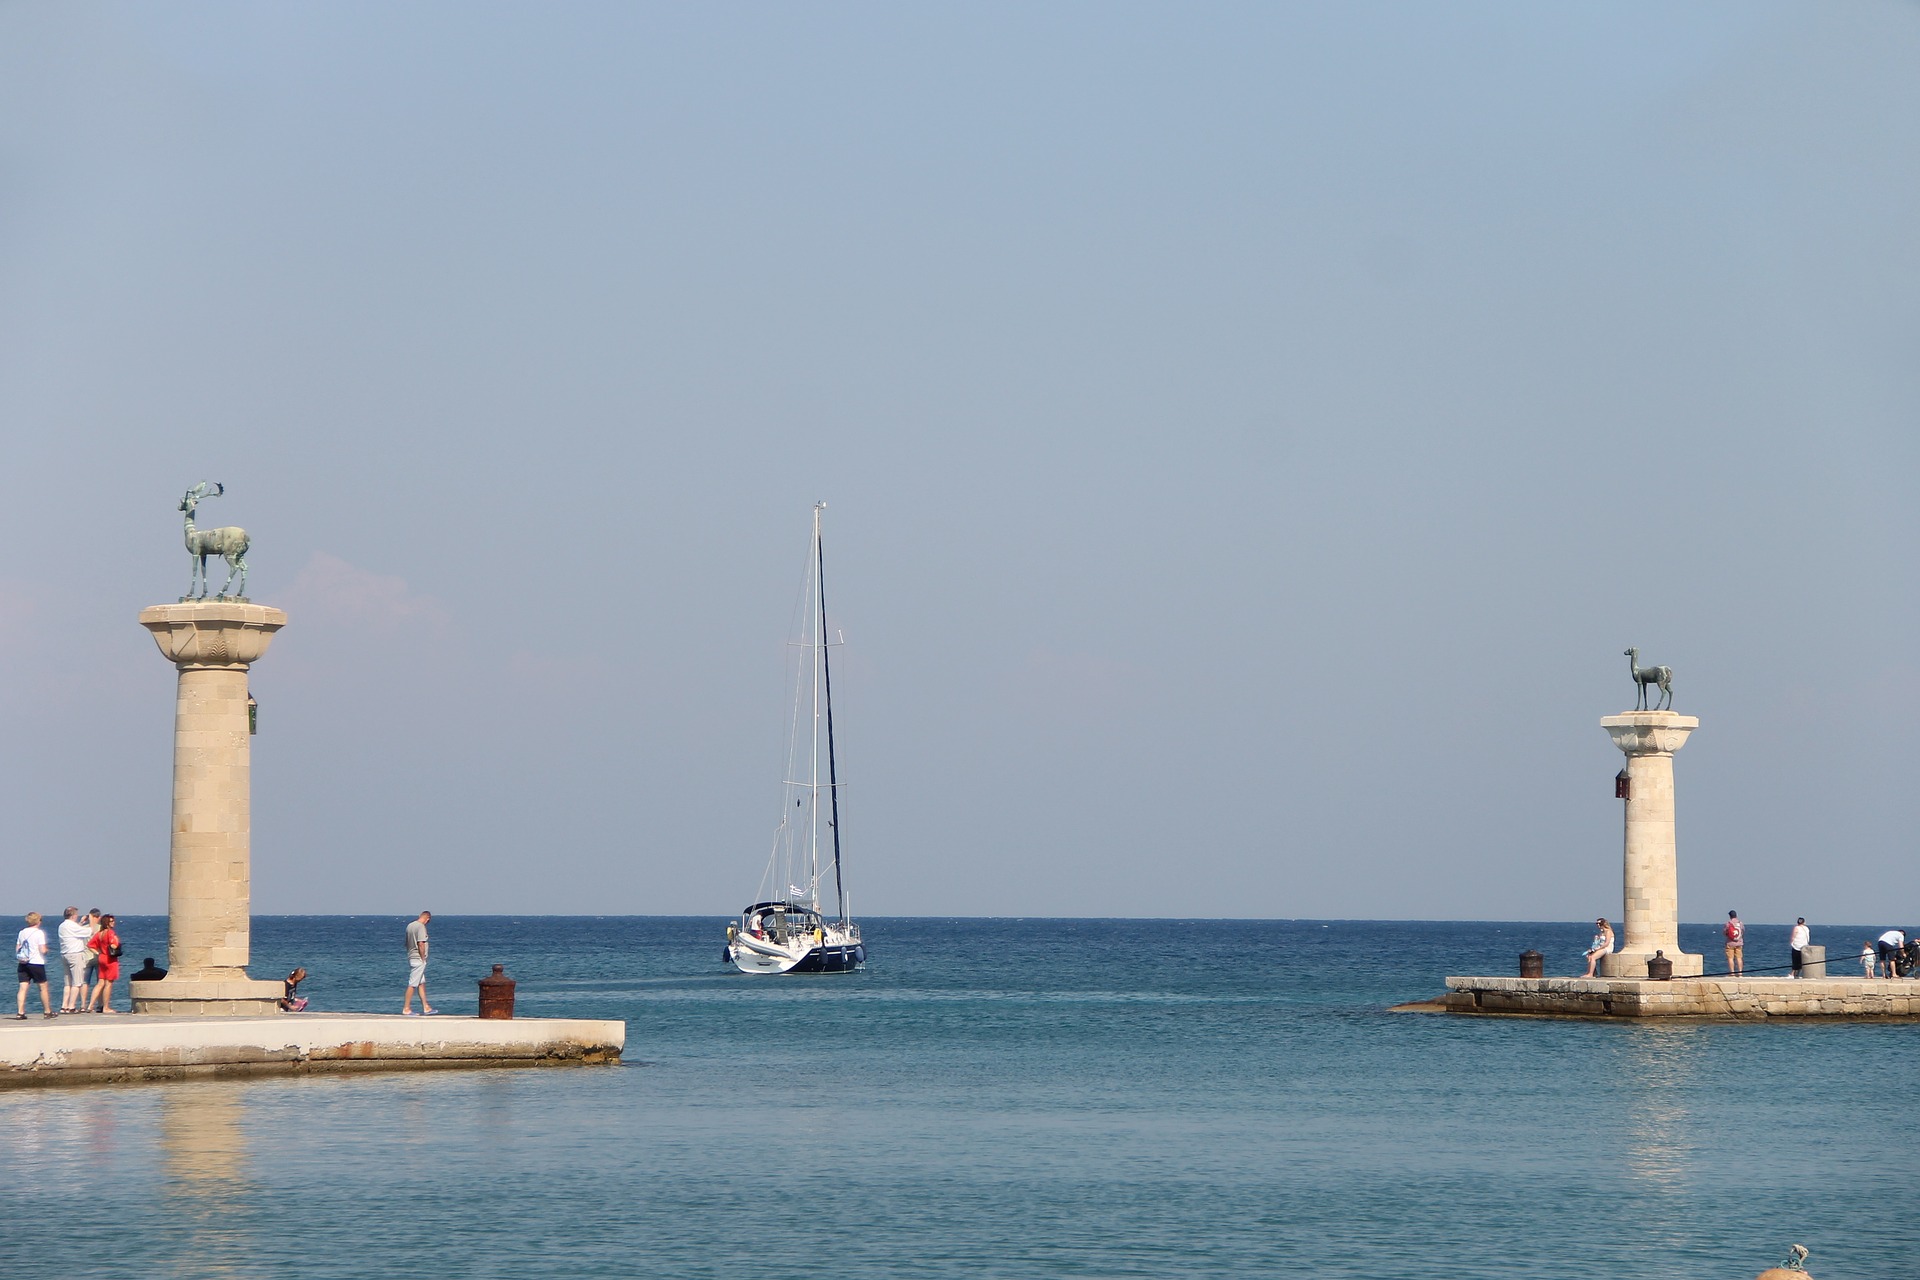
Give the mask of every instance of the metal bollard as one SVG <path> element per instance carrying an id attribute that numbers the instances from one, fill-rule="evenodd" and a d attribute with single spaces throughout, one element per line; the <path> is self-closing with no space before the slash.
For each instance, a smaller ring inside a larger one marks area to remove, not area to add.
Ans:
<path id="1" fill-rule="evenodd" d="M 1544 958 L 1541 952 L 1530 949 L 1521 953 L 1519 957 L 1519 978 L 1544 978 Z"/>
<path id="2" fill-rule="evenodd" d="M 1648 959 L 1646 963 L 1648 972 L 1648 979 L 1653 980 L 1666 981 L 1672 979 L 1673 965 L 1672 960 L 1664 956 L 1664 950 L 1656 950 L 1655 956 Z"/>
<path id="3" fill-rule="evenodd" d="M 510 1020 L 514 1017 L 515 981 L 504 974 L 504 965 L 493 964 L 492 974 L 479 980 L 479 1002 L 478 1017 L 482 1019 Z"/>

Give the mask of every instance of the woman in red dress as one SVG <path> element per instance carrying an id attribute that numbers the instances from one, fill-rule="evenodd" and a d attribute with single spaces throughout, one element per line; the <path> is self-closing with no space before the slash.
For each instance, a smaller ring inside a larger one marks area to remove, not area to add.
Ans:
<path id="1" fill-rule="evenodd" d="M 111 1007 L 111 992 L 114 981 L 120 976 L 120 962 L 117 953 L 120 949 L 120 941 L 115 928 L 116 918 L 111 914 L 102 916 L 101 929 L 88 941 L 88 946 L 97 956 L 99 980 L 90 996 L 88 1007 L 99 1004 L 101 1012 L 110 1014 L 118 1012 Z"/>

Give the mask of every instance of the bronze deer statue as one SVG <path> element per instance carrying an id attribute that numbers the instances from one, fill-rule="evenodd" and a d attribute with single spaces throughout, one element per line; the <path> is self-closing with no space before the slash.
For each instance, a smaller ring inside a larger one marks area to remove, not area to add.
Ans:
<path id="1" fill-rule="evenodd" d="M 1631 676 L 1639 687 L 1635 710 L 1654 710 L 1671 709 L 1672 695 L 1672 670 L 1665 666 L 1640 667 L 1637 662 L 1638 648 L 1629 648 L 1623 652 L 1630 660 Z M 1653 706 L 1647 706 L 1649 687 L 1656 685 L 1661 691 L 1661 698 L 1656 700 Z"/>
<path id="2" fill-rule="evenodd" d="M 247 564 L 244 556 L 250 544 L 248 534 L 240 527 L 226 527 L 202 531 L 195 528 L 194 517 L 198 503 L 206 497 L 223 495 L 223 485 L 202 482 L 186 492 L 178 508 L 185 513 L 185 544 L 194 567 L 189 592 L 182 600 L 206 599 L 208 587 L 205 564 L 210 555 L 220 555 L 230 568 L 227 579 L 217 599 L 244 599 Z M 230 597 L 228 593 L 238 576 L 238 590 Z"/>

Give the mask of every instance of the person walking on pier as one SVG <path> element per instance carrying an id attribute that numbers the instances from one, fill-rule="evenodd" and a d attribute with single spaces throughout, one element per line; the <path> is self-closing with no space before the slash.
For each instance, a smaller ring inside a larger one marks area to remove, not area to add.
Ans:
<path id="1" fill-rule="evenodd" d="M 37 984 L 40 992 L 44 1018 L 53 1018 L 57 1015 L 50 1001 L 50 991 L 45 966 L 48 941 L 45 931 L 41 927 L 42 915 L 36 911 L 25 914 L 26 927 L 18 933 L 16 941 L 16 954 L 20 984 L 18 993 L 17 1020 L 25 1020 L 29 986 Z"/>
<path id="2" fill-rule="evenodd" d="M 403 1008 L 403 1015 L 412 1016 L 412 1005 L 415 989 L 419 991 L 422 1014 L 432 1015 L 438 1011 L 429 1005 L 426 988 L 425 973 L 428 960 L 429 942 L 427 926 L 431 918 L 430 911 L 424 911 L 406 927 L 406 944 L 409 967 L 409 980 Z"/>
<path id="3" fill-rule="evenodd" d="M 69 906 L 65 910 L 57 932 L 64 979 L 62 1013 L 75 1013 L 84 1011 L 88 989 L 86 974 L 91 958 L 87 945 L 90 932 L 77 907 Z"/>
<path id="4" fill-rule="evenodd" d="M 1791 954 L 1791 976 L 1797 979 L 1803 977 L 1803 953 L 1810 943 L 1810 931 L 1804 917 L 1799 917 L 1791 932 L 1789 941 Z"/>
<path id="5" fill-rule="evenodd" d="M 1724 930 L 1726 940 L 1725 951 L 1730 976 L 1740 976 L 1743 972 L 1744 925 L 1739 919 L 1737 912 L 1729 910 L 1728 922 Z"/>

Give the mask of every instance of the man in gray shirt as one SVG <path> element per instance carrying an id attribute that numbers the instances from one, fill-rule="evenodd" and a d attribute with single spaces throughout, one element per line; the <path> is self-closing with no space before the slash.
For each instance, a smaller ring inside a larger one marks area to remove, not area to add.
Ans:
<path id="1" fill-rule="evenodd" d="M 422 1013 L 430 1015 L 437 1012 L 428 1002 L 425 980 L 425 972 L 428 959 L 429 942 L 427 925 L 432 915 L 429 911 L 422 911 L 417 918 L 406 927 L 406 945 L 409 968 L 409 977 L 402 1015 L 413 1016 L 412 1004 L 415 990 L 419 991 Z"/>

